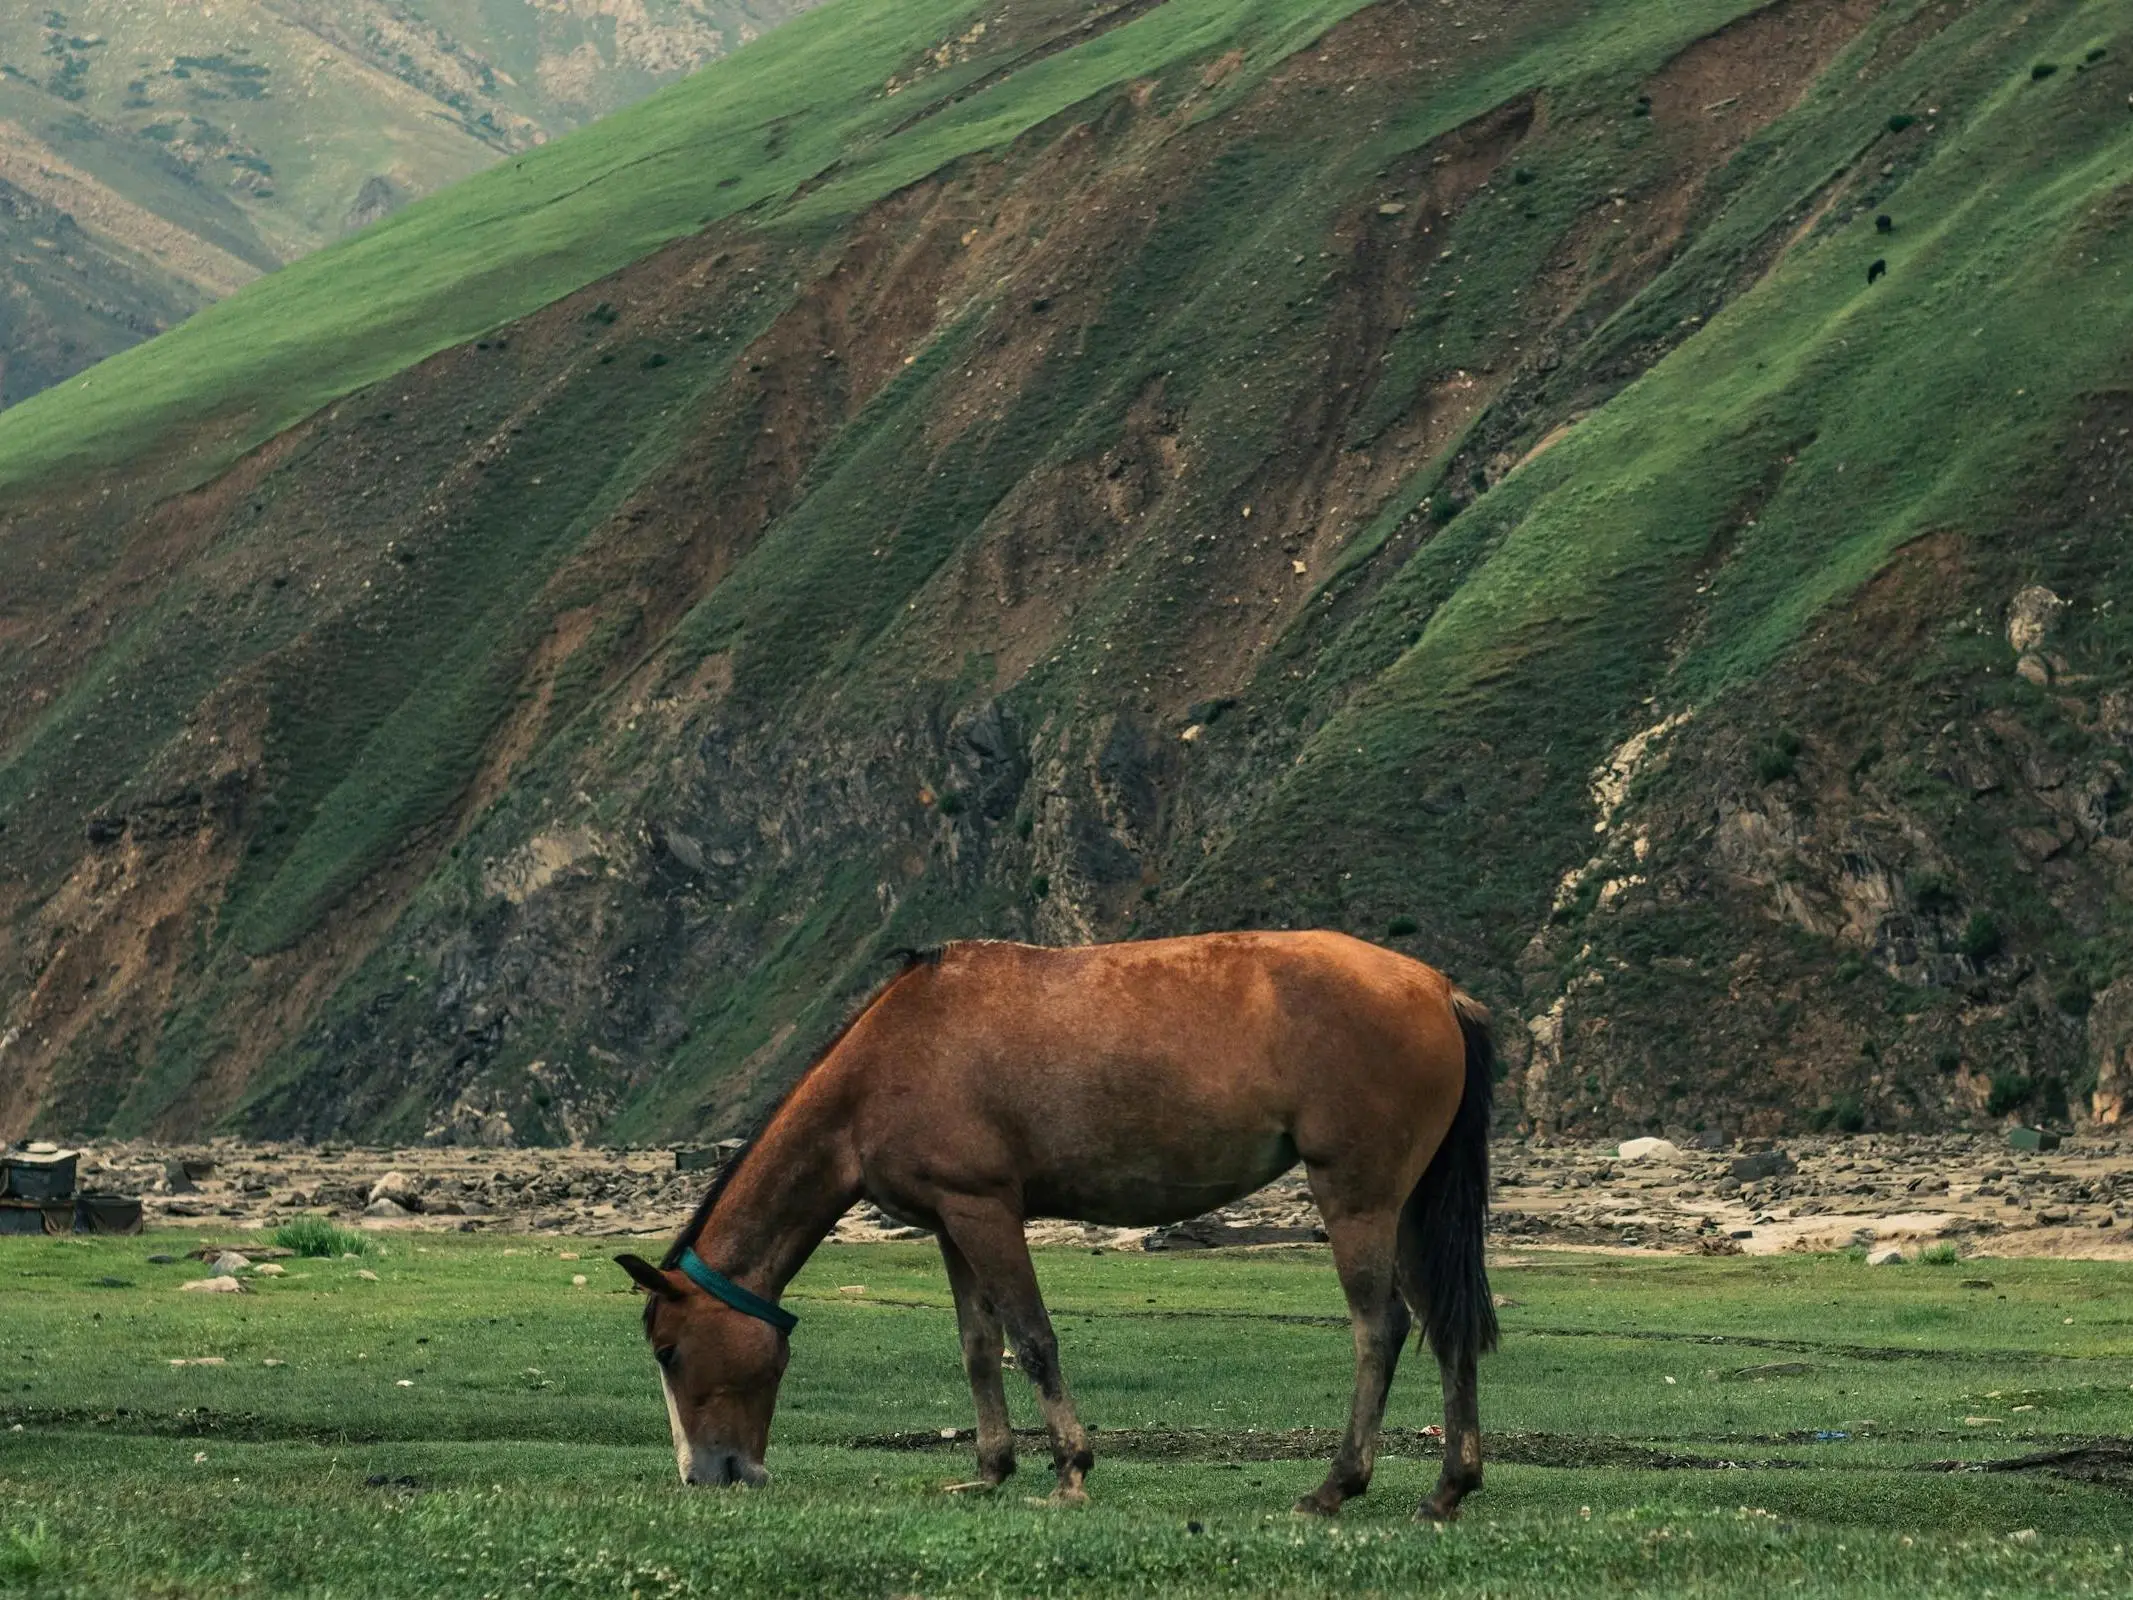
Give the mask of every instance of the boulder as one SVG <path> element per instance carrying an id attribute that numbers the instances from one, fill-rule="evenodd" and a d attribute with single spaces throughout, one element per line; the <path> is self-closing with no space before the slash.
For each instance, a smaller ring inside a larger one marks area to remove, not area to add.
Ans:
<path id="1" fill-rule="evenodd" d="M 1679 1162 L 1683 1154 L 1679 1147 L 1669 1140 L 1656 1137 L 1641 1137 L 1622 1142 L 1618 1150 L 1618 1158 L 1625 1162 Z"/>
<path id="2" fill-rule="evenodd" d="M 2092 1120 L 2099 1126 L 2121 1126 L 2133 1121 L 2133 978 L 2119 978 L 2095 997 L 2087 1019 L 2089 1055 L 2096 1074 L 2089 1107 Z"/>
<path id="3" fill-rule="evenodd" d="M 1771 1150 L 1740 1155 L 1729 1162 L 1729 1175 L 1743 1184 L 1796 1173 L 1798 1165 L 1789 1154 L 1781 1150 Z"/>
<path id="4" fill-rule="evenodd" d="M 423 1208 L 417 1185 L 403 1173 L 396 1170 L 386 1173 L 372 1184 L 368 1198 L 372 1205 L 381 1200 L 390 1201 L 405 1213 L 418 1212 Z"/>
<path id="5" fill-rule="evenodd" d="M 249 1258 L 239 1252 L 226 1250 L 220 1253 L 213 1262 L 211 1270 L 213 1275 L 219 1277 L 233 1277 L 253 1265 Z"/>
<path id="6" fill-rule="evenodd" d="M 1901 1249 L 1891 1246 L 1870 1252 L 1866 1258 L 1866 1264 L 1870 1266 L 1902 1265 L 1906 1259 Z"/>
<path id="7" fill-rule="evenodd" d="M 368 1217 L 389 1220 L 405 1219 L 413 1215 L 409 1209 L 394 1199 L 383 1195 L 373 1198 L 365 1208 L 364 1215 Z"/>
<path id="8" fill-rule="evenodd" d="M 2019 656 L 2035 652 L 2051 638 L 2068 603 L 2046 587 L 2032 584 L 2019 591 L 2010 602 L 2006 637 L 2010 646 Z"/>
<path id="9" fill-rule="evenodd" d="M 216 1293 L 242 1293 L 249 1292 L 243 1281 L 232 1276 L 220 1276 L 190 1281 L 180 1285 L 181 1291 Z"/>

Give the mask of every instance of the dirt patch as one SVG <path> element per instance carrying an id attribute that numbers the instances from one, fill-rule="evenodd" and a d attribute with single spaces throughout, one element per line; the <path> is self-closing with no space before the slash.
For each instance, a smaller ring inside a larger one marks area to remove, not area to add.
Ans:
<path id="1" fill-rule="evenodd" d="M 1216 1431 L 1188 1430 L 1090 1430 L 1092 1448 L 1099 1457 L 1232 1464 L 1326 1459 L 1340 1446 L 1342 1433 L 1331 1429 Z M 1634 1470 L 1789 1470 L 1820 1464 L 1789 1458 L 1751 1458 L 1681 1453 L 1610 1437 L 1533 1433 L 1493 1433 L 1485 1439 L 1485 1452 L 1490 1463 L 1574 1469 L 1610 1467 Z M 967 1451 L 975 1439 L 971 1429 L 872 1434 L 848 1441 L 851 1449 L 922 1453 Z M 1439 1457 L 1442 1453 L 1441 1430 L 1388 1428 L 1380 1432 L 1380 1456 Z M 1042 1429 L 1017 1429 L 1017 1440 L 1028 1446 L 1045 1446 L 1049 1439 Z"/>
<path id="2" fill-rule="evenodd" d="M 1985 1473 L 2033 1472 L 2071 1481 L 2094 1484 L 2133 1495 L 2133 1439 L 2105 1438 L 2075 1446 L 2059 1448 L 2016 1457 L 1974 1461 L 1956 1459 L 1927 1463 L 1922 1470 L 1952 1472 Z"/>

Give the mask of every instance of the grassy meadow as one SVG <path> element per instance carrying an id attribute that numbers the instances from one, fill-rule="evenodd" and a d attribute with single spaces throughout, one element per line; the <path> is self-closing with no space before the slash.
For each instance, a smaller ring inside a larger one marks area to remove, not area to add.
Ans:
<path id="1" fill-rule="evenodd" d="M 1442 1532 L 1408 1521 L 1436 1468 L 1419 1430 L 1437 1419 L 1433 1365 L 1409 1355 L 1374 1491 L 1331 1525 L 1297 1520 L 1286 1507 L 1318 1480 L 1348 1393 L 1349 1348 L 1329 1261 L 1318 1249 L 1185 1257 L 1045 1251 L 1039 1261 L 1084 1416 L 1098 1428 L 1092 1507 L 1075 1513 L 1032 1503 L 1049 1479 L 1041 1440 L 1026 1445 L 1023 1474 L 990 1500 L 945 1497 L 940 1486 L 967 1474 L 969 1414 L 944 1276 L 929 1245 L 824 1247 L 790 1297 L 802 1319 L 770 1455 L 775 1484 L 755 1494 L 681 1490 L 631 1298 L 602 1245 L 546 1240 L 396 1238 L 359 1259 L 297 1260 L 246 1297 L 179 1294 L 199 1263 L 148 1264 L 197 1241 L 170 1234 L 130 1240 L 0 1242 L 0 1590 L 48 1595 L 575 1595 L 1408 1591 L 1468 1594 L 2100 1594 L 2126 1591 L 2126 1486 L 2037 1472 L 1944 1471 L 1930 1463 L 2013 1457 L 2133 1432 L 2133 1271 L 2114 1265 L 1998 1261 L 1872 1270 L 1846 1258 L 1714 1259 L 1527 1254 L 1499 1266 L 1506 1342 L 1484 1371 L 1489 1480 L 1458 1527 Z"/>

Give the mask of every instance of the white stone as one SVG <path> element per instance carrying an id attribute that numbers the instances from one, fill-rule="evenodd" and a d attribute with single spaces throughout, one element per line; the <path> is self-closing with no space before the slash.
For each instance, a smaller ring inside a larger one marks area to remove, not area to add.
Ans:
<path id="1" fill-rule="evenodd" d="M 2018 592 L 2010 603 L 2007 631 L 2008 642 L 2018 655 L 2035 651 L 2052 635 L 2067 602 L 2044 586 L 2032 585 Z"/>
<path id="2" fill-rule="evenodd" d="M 224 1251 L 217 1257 L 212 1266 L 212 1274 L 218 1277 L 231 1277 L 251 1266 L 250 1259 L 237 1251 Z"/>
<path id="3" fill-rule="evenodd" d="M 180 1286 L 182 1291 L 215 1293 L 248 1293 L 245 1283 L 234 1277 L 224 1276 L 188 1281 Z"/>
<path id="4" fill-rule="evenodd" d="M 1618 1159 L 1629 1162 L 1672 1162 L 1681 1160 L 1683 1153 L 1678 1146 L 1666 1139 L 1654 1137 L 1643 1137 L 1624 1141 L 1618 1148 Z"/>
<path id="5" fill-rule="evenodd" d="M 1902 1265 L 1906 1259 L 1901 1249 L 1892 1246 L 1871 1252 L 1866 1258 L 1866 1264 L 1870 1266 Z"/>

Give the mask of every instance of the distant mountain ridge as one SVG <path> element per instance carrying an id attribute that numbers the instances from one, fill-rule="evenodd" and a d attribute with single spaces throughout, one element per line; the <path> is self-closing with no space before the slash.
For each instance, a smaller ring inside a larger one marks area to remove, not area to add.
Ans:
<path id="1" fill-rule="evenodd" d="M 0 195 L 11 196 L 0 219 L 0 406 L 10 405 L 187 316 L 256 276 L 497 160 L 599 117 L 746 43 L 811 0 L 232 0 L 209 6 L 129 0 L 64 0 L 4 8 L 0 30 Z"/>

